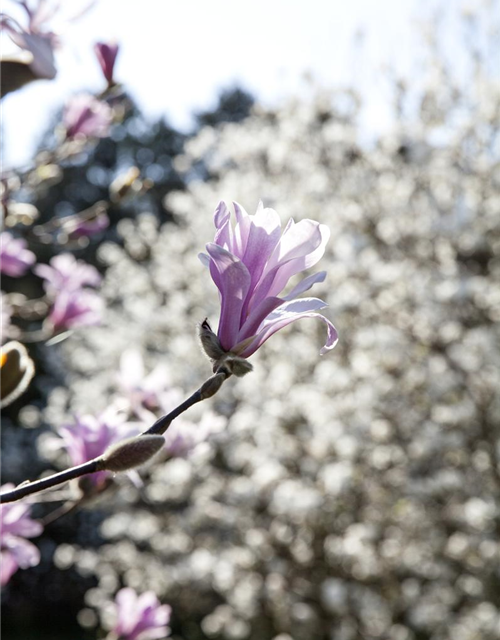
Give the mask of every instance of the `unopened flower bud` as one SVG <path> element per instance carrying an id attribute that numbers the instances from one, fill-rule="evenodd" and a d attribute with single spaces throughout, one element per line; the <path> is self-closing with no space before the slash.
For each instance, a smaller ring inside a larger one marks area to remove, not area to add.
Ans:
<path id="1" fill-rule="evenodd" d="M 202 348 L 209 358 L 214 361 L 218 361 L 225 356 L 226 352 L 222 348 L 218 337 L 212 330 L 206 318 L 199 328 L 199 336 Z"/>
<path id="2" fill-rule="evenodd" d="M 236 376 L 237 378 L 241 378 L 251 371 L 253 371 L 253 367 L 248 361 L 243 358 L 239 358 L 238 356 L 233 356 L 235 357 L 230 359 L 231 365 L 231 370 L 232 374 Z"/>
<path id="3" fill-rule="evenodd" d="M 224 381 L 228 376 L 228 372 L 222 372 L 218 373 L 207 380 L 202 386 L 200 390 L 201 399 L 204 400 L 211 397 L 216 394 L 221 387 Z"/>
<path id="4" fill-rule="evenodd" d="M 242 377 L 253 370 L 253 366 L 246 360 L 237 356 L 235 356 L 229 353 L 225 353 L 223 357 L 214 362 L 213 369 L 214 373 L 225 372 L 227 376 L 234 375 L 238 377 Z"/>
<path id="5" fill-rule="evenodd" d="M 159 435 L 144 435 L 125 440 L 110 447 L 107 450 L 100 459 L 99 470 L 115 472 L 121 472 L 129 470 L 142 465 L 155 455 L 163 446 L 165 442 L 164 436 Z"/>

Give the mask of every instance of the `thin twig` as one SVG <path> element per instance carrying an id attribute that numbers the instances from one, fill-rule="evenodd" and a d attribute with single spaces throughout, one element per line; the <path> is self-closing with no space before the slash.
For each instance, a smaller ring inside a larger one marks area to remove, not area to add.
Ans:
<path id="1" fill-rule="evenodd" d="M 52 511 L 44 517 L 40 519 L 41 524 L 45 527 L 50 524 L 59 519 L 60 517 L 65 516 L 80 507 L 83 502 L 83 498 L 75 501 L 68 501 L 64 503 L 56 509 Z"/>
<path id="2" fill-rule="evenodd" d="M 53 487 L 88 474 L 106 470 L 104 458 L 100 456 L 95 459 L 33 482 L 27 481 L 10 491 L 0 494 L 0 504 L 17 501 L 27 496 Z M 162 435 L 168 428 L 173 420 L 195 404 L 214 395 L 220 388 L 222 384 L 231 374 L 230 369 L 223 365 L 193 394 L 168 414 L 158 419 L 150 428 L 136 437 L 148 435 Z"/>
<path id="3" fill-rule="evenodd" d="M 27 481 L 10 491 L 0 494 L 0 504 L 13 502 L 32 494 L 53 487 L 84 475 L 98 471 L 98 465 L 99 459 L 97 458 L 80 465 L 76 466 L 33 482 Z"/>

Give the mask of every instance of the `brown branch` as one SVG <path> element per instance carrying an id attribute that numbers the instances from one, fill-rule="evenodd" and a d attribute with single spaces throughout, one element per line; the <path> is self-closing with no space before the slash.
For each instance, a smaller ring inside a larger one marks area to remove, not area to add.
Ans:
<path id="1" fill-rule="evenodd" d="M 33 482 L 27 481 L 10 491 L 0 494 L 0 504 L 17 501 L 25 497 L 67 482 L 85 475 L 99 471 L 106 470 L 106 464 L 105 453 L 103 455 L 87 462 Z M 216 373 L 203 383 L 201 387 L 177 407 L 168 414 L 160 418 L 147 430 L 136 437 L 162 435 L 167 430 L 173 420 L 195 404 L 212 396 L 219 390 L 225 380 L 231 376 L 232 372 L 228 366 L 222 365 L 217 369 Z"/>

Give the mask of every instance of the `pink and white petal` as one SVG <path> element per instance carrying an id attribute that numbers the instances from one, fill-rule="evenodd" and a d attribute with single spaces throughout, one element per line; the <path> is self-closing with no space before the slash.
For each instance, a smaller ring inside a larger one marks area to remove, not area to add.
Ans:
<path id="1" fill-rule="evenodd" d="M 249 270 L 252 278 L 251 285 L 253 287 L 257 284 L 263 272 L 265 266 L 276 247 L 280 239 L 281 231 L 281 225 L 279 216 L 273 209 L 264 207 L 260 202 L 255 216 L 249 216 L 251 223 L 248 233 L 245 251 L 243 261 Z"/>
<path id="2" fill-rule="evenodd" d="M 211 262 L 211 258 L 206 254 L 202 253 L 200 253 L 199 252 L 198 257 L 200 261 L 204 266 L 209 267 Z"/>
<path id="3" fill-rule="evenodd" d="M 322 271 L 305 278 L 293 288 L 291 292 L 286 296 L 283 297 L 283 300 L 290 301 L 294 299 L 299 295 L 303 293 L 311 288 L 316 284 L 325 280 L 326 276 L 326 271 Z"/>
<path id="4" fill-rule="evenodd" d="M 17 565 L 21 568 L 25 569 L 37 565 L 40 561 L 40 553 L 37 547 L 32 543 L 22 538 L 7 534 L 3 536 L 2 545 L 4 549 L 8 550 L 13 557 Z"/>
<path id="5" fill-rule="evenodd" d="M 48 265 L 41 263 L 39 263 L 34 266 L 33 271 L 35 274 L 44 279 L 49 280 L 53 277 L 53 268 Z"/>
<path id="6" fill-rule="evenodd" d="M 241 342 L 256 334 L 261 324 L 269 315 L 272 312 L 283 303 L 282 299 L 276 297 L 264 299 L 260 304 L 253 308 L 253 309 L 246 319 L 238 334 L 236 349 Z"/>
<path id="7" fill-rule="evenodd" d="M 3 524 L 3 530 L 7 531 L 11 534 L 27 538 L 37 536 L 41 534 L 43 530 L 42 524 L 36 520 L 32 520 L 29 516 L 30 505 L 26 505 L 24 510 L 17 512 L 12 511 L 5 516 Z"/>
<path id="8" fill-rule="evenodd" d="M 137 603 L 138 598 L 136 592 L 130 588 L 122 588 L 117 594 L 115 599 L 117 620 L 114 630 L 119 635 L 124 635 L 132 633 L 140 620 L 141 612 L 138 610 Z"/>
<path id="9" fill-rule="evenodd" d="M 218 334 L 222 347 L 229 351 L 236 341 L 240 326 L 240 320 L 244 303 L 250 287 L 251 278 L 248 270 L 242 262 L 233 255 L 218 245 L 211 243 L 206 246 L 212 261 L 212 267 L 217 271 L 219 278 L 217 285 L 221 294 L 221 311 L 219 323 Z"/>
<path id="10" fill-rule="evenodd" d="M 234 241 L 231 249 L 235 256 L 242 259 L 246 249 L 248 237 L 250 232 L 251 224 L 251 218 L 243 207 L 237 203 L 233 201 L 234 212 L 235 210 L 236 224 L 234 230 Z"/>
<path id="11" fill-rule="evenodd" d="M 211 277 L 213 281 L 216 285 L 220 292 L 221 285 L 221 281 L 219 273 L 212 260 L 210 256 L 203 253 L 199 253 L 198 256 L 199 259 L 203 265 L 209 267 Z"/>
<path id="12" fill-rule="evenodd" d="M 133 589 L 129 587 L 125 587 L 120 590 L 116 595 L 115 601 L 119 608 L 123 608 L 125 611 L 130 610 L 135 608 L 138 598 L 136 593 Z"/>
<path id="13" fill-rule="evenodd" d="M 324 249 L 329 236 L 329 230 L 326 226 L 310 220 L 303 220 L 296 224 L 289 223 L 281 239 L 265 267 L 262 277 L 255 290 L 251 304 L 257 304 L 266 297 L 277 296 L 285 287 L 289 279 L 294 275 L 314 265 L 324 253 Z"/>
<path id="14" fill-rule="evenodd" d="M 230 219 L 230 211 L 224 201 L 220 201 L 215 210 L 214 215 L 214 222 L 216 229 L 214 241 L 215 243 L 232 252 L 233 247 L 232 238 L 232 229 Z"/>
<path id="15" fill-rule="evenodd" d="M 152 591 L 147 591 L 140 595 L 137 599 L 137 607 L 143 611 L 150 613 L 159 603 L 155 593 Z"/>
<path id="16" fill-rule="evenodd" d="M 293 225 L 288 225 L 269 261 L 266 272 L 270 270 L 278 264 L 283 263 L 295 258 L 304 257 L 312 253 L 322 243 L 322 233 L 321 226 L 318 222 L 308 219 L 304 219 Z"/>
<path id="17" fill-rule="evenodd" d="M 8 504 L 3 506 L 0 512 L 1 514 L 3 529 L 7 528 L 8 531 L 14 533 L 15 524 L 21 519 L 29 516 L 30 505 L 20 502 Z"/>
<path id="18" fill-rule="evenodd" d="M 267 317 L 265 323 L 266 326 L 269 322 L 273 322 L 277 319 L 282 318 L 284 315 L 315 311 L 326 307 L 329 305 L 319 298 L 311 297 L 305 297 L 307 298 L 302 298 L 284 302 Z"/>
<path id="19" fill-rule="evenodd" d="M 155 620 L 157 624 L 169 625 L 172 612 L 172 606 L 165 604 L 157 608 L 155 612 Z"/>
<path id="20" fill-rule="evenodd" d="M 73 464 L 76 465 L 81 464 L 87 461 L 86 456 L 85 442 L 84 439 L 88 437 L 85 429 L 82 423 L 77 422 L 73 427 L 69 426 L 63 426 L 58 429 L 58 432 L 61 437 L 61 445 L 67 452 Z"/>
<path id="21" fill-rule="evenodd" d="M 268 297 L 278 295 L 286 286 L 290 278 L 299 273 L 314 266 L 321 258 L 324 254 L 325 248 L 330 236 L 330 231 L 326 225 L 319 225 L 318 230 L 320 237 L 320 241 L 317 247 L 312 251 L 301 256 L 290 259 L 285 262 L 281 261 L 276 273 L 275 277 L 267 293 Z M 298 223 L 295 227 L 299 226 Z"/>
<path id="22" fill-rule="evenodd" d="M 214 239 L 214 243 L 217 244 L 232 253 L 234 253 L 233 249 L 234 247 L 234 234 L 230 219 L 229 219 L 216 231 Z"/>
<path id="23" fill-rule="evenodd" d="M 0 586 L 3 586 L 7 584 L 12 576 L 18 569 L 18 565 L 14 557 L 7 551 L 2 550 L 0 553 Z"/>
<path id="24" fill-rule="evenodd" d="M 230 211 L 224 201 L 220 201 L 217 206 L 214 212 L 214 223 L 217 230 L 221 229 L 224 225 L 230 218 Z"/>
<path id="25" fill-rule="evenodd" d="M 276 332 L 293 322 L 302 318 L 307 318 L 312 317 L 317 318 L 326 323 L 328 331 L 327 341 L 319 353 L 322 355 L 334 347 L 338 341 L 338 335 L 336 330 L 332 323 L 323 316 L 312 311 L 327 306 L 324 302 L 318 299 L 310 298 L 285 303 L 268 316 L 261 329 L 254 340 L 240 353 L 240 357 L 246 358 L 253 354 L 268 339 Z"/>
<path id="26" fill-rule="evenodd" d="M 148 635 L 143 637 L 146 638 L 146 636 L 148 640 L 163 640 L 167 635 L 169 631 L 168 627 L 166 625 L 155 629 L 149 629 L 147 633 Z M 137 639 L 140 640 L 140 637 Z"/>

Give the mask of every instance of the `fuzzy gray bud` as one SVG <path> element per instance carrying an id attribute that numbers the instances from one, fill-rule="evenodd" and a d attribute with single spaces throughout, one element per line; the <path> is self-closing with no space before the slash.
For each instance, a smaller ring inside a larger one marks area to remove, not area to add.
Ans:
<path id="1" fill-rule="evenodd" d="M 217 393 L 220 388 L 225 380 L 229 375 L 225 372 L 220 372 L 210 378 L 201 386 L 200 391 L 201 401 L 211 397 Z"/>
<path id="2" fill-rule="evenodd" d="M 242 377 L 253 370 L 253 366 L 246 359 L 236 356 L 231 356 L 227 358 L 225 363 L 228 368 L 232 374 L 238 377 Z"/>
<path id="3" fill-rule="evenodd" d="M 207 356 L 213 361 L 218 361 L 227 353 L 223 350 L 218 337 L 212 330 L 206 318 L 199 328 L 199 336 L 202 348 Z"/>
<path id="4" fill-rule="evenodd" d="M 104 470 L 114 472 L 121 472 L 129 470 L 142 465 L 155 455 L 163 446 L 165 442 L 164 436 L 158 435 L 144 435 L 125 440 L 112 446 L 104 453 L 99 462 L 99 470 Z"/>
<path id="5" fill-rule="evenodd" d="M 226 372 L 228 376 L 233 375 L 241 377 L 252 371 L 253 367 L 246 359 L 226 353 L 223 357 L 214 363 L 213 369 L 214 373 L 222 372 Z"/>

